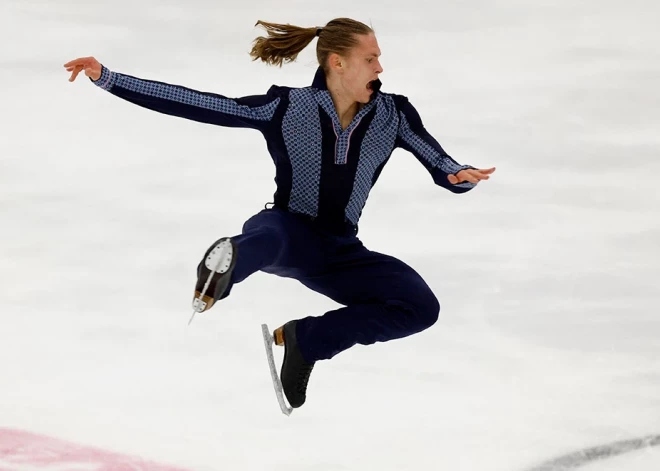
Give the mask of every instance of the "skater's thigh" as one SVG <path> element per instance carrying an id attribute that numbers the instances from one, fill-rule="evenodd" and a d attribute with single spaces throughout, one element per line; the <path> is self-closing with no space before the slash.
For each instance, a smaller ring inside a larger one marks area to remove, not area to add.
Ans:
<path id="1" fill-rule="evenodd" d="M 328 267 L 326 272 L 316 276 L 299 279 L 305 286 L 327 296 L 337 302 L 344 305 L 376 303 L 383 303 L 391 301 L 397 301 L 414 305 L 421 303 L 437 303 L 435 297 L 428 285 L 417 271 L 404 262 L 392 256 L 372 251 L 362 248 Z"/>
<path id="2" fill-rule="evenodd" d="M 246 221 L 243 227 L 243 234 L 247 235 L 257 232 L 269 235 L 264 239 L 277 248 L 277 255 L 270 264 L 262 269 L 262 271 L 280 276 L 297 278 L 317 272 L 319 268 L 326 264 L 327 251 L 324 247 L 324 242 L 317 231 L 313 230 L 305 220 L 288 212 L 274 208 L 262 211 Z"/>

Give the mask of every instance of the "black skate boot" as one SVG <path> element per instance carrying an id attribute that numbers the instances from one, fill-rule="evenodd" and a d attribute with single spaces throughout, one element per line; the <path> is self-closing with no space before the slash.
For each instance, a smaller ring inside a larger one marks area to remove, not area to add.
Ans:
<path id="1" fill-rule="evenodd" d="M 315 363 L 309 363 L 305 361 L 299 349 L 296 337 L 296 321 L 291 321 L 275 330 L 273 337 L 276 345 L 284 345 L 285 352 L 280 375 L 283 391 L 288 401 L 292 408 L 298 408 L 302 406 L 306 399 L 306 391 L 310 375 Z"/>
<path id="2" fill-rule="evenodd" d="M 204 260 L 200 264 L 198 268 L 198 278 L 195 287 L 195 295 L 193 301 L 193 307 L 196 312 L 203 312 L 211 308 L 216 300 L 220 299 L 229 285 L 230 278 L 236 263 L 237 253 L 237 248 L 233 241 L 229 238 L 222 238 L 207 250 Z"/>

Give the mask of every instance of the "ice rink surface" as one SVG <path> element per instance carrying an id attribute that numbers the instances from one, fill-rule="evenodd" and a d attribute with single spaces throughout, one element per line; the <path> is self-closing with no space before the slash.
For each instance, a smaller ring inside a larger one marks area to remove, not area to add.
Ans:
<path id="1" fill-rule="evenodd" d="M 189 470 L 388 471 L 527 471 L 581 450 L 660 434 L 660 106 L 660 7 L 656 1 L 431 1 L 238 2 L 190 0 L 53 1 L 1 0 L 0 11 L 0 428 L 33 433 Z M 292 281 L 258 273 L 233 289 L 231 296 L 187 326 L 197 263 L 213 240 L 238 233 L 244 221 L 272 200 L 274 169 L 261 135 L 255 131 L 215 127 L 166 116 L 129 104 L 93 86 L 84 76 L 70 84 L 63 63 L 90 54 L 114 71 L 234 97 L 265 93 L 271 85 L 308 86 L 316 69 L 314 43 L 295 62 L 280 69 L 251 61 L 248 55 L 257 19 L 316 27 L 344 15 L 373 25 L 383 54 L 383 91 L 408 95 L 429 131 L 459 163 L 498 168 L 492 178 L 463 196 L 436 187 L 422 165 L 402 149 L 394 152 L 366 206 L 358 234 L 367 247 L 400 257 L 422 274 L 441 300 L 440 321 L 430 329 L 407 339 L 349 350 L 314 368 L 305 406 L 287 418 L 278 411 L 263 350 L 259 324 L 279 325 L 290 319 L 321 314 L 337 305 Z M 584 471 L 647 471 L 660 469 L 660 446 L 647 446 L 621 455 L 582 463 Z M 11 461 L 5 450 L 1 470 L 34 469 Z M 542 471 L 568 470 L 555 462 Z"/>

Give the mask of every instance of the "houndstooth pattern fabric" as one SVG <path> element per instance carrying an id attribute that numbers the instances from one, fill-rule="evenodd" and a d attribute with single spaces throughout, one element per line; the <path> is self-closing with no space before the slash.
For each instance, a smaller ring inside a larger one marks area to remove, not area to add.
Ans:
<path id="1" fill-rule="evenodd" d="M 313 216 L 318 216 L 318 200 L 321 174 L 322 142 L 322 134 L 317 103 L 314 99 L 314 91 L 310 89 L 296 89 L 291 91 L 289 97 L 290 103 L 282 123 L 282 131 L 292 168 L 292 185 L 289 206 L 290 210 Z"/>
<path id="2" fill-rule="evenodd" d="M 384 96 L 379 99 L 377 111 L 371 124 L 362 142 L 353 191 L 349 200 L 346 210 L 346 217 L 352 224 L 357 224 L 373 183 L 373 179 L 377 169 L 391 156 L 395 145 L 399 122 L 394 101 L 390 96 Z"/>
<path id="3" fill-rule="evenodd" d="M 109 78 L 104 81 L 102 76 L 98 83 L 101 88 L 108 90 L 114 86 L 122 87 L 127 90 L 144 95 L 167 100 L 196 107 L 210 110 L 242 118 L 246 118 L 261 121 L 270 121 L 280 101 L 279 97 L 264 106 L 252 108 L 246 105 L 240 105 L 234 100 L 218 95 L 204 93 L 188 89 L 184 87 L 139 79 L 109 71 Z"/>

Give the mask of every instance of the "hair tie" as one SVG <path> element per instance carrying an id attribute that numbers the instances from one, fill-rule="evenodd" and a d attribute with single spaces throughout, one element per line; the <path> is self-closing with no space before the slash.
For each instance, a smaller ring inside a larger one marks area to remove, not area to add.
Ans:
<path id="1" fill-rule="evenodd" d="M 316 37 L 319 37 L 322 31 L 322 28 L 317 28 L 316 33 Z"/>

